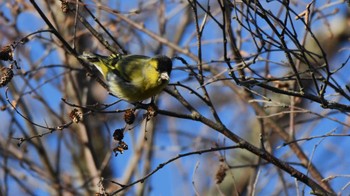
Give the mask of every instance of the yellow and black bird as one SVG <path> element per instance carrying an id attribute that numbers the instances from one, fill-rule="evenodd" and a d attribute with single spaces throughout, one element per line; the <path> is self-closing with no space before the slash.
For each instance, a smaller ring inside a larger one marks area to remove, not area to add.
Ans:
<path id="1" fill-rule="evenodd" d="M 109 86 L 109 89 L 111 93 L 122 99 L 132 103 L 142 101 L 158 94 L 166 87 L 169 82 L 172 69 L 172 61 L 168 56 L 159 55 L 151 57 L 140 55 L 117 55 L 113 54 L 109 56 L 103 56 L 85 52 L 79 57 L 93 64 L 101 73 Z"/>

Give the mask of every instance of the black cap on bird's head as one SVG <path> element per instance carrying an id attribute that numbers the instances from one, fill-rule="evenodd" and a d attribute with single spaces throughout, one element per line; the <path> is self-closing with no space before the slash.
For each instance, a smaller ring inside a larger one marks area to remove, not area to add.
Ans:
<path id="1" fill-rule="evenodd" d="M 162 55 L 158 55 L 152 58 L 157 61 L 157 70 L 160 74 L 160 79 L 164 81 L 168 81 L 170 80 L 170 76 L 172 69 L 172 61 L 169 57 Z"/>
<path id="2" fill-rule="evenodd" d="M 172 61 L 169 57 L 162 55 L 158 55 L 153 58 L 156 59 L 158 63 L 158 70 L 160 73 L 165 72 L 167 72 L 170 76 L 170 74 L 172 70 Z"/>

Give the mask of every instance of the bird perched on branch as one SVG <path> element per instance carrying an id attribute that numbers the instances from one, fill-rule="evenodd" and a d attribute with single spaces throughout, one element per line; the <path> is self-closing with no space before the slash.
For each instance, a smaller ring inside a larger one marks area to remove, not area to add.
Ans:
<path id="1" fill-rule="evenodd" d="M 162 91 L 166 87 L 169 82 L 172 69 L 172 62 L 170 58 L 166 56 L 159 55 L 151 57 L 140 55 L 127 55 L 113 54 L 109 56 L 101 56 L 101 55 L 84 52 L 83 55 L 78 57 L 91 63 L 101 72 L 109 87 L 111 93 L 122 99 L 132 103 L 141 101 L 147 99 L 156 95 Z"/>

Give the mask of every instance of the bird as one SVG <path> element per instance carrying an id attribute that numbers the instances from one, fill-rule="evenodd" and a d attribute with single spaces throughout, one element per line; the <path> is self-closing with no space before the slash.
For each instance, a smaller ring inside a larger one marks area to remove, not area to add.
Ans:
<path id="1" fill-rule="evenodd" d="M 172 60 L 168 57 L 164 55 L 157 55 L 152 57 L 141 55 L 131 55 L 113 54 L 109 56 L 104 56 L 87 52 L 82 52 L 84 53 L 78 57 L 94 65 L 101 74 L 108 85 L 110 92 L 114 95 L 123 100 L 125 100 L 131 103 L 137 103 L 157 95 L 167 86 L 170 80 L 170 76 L 172 69 Z"/>

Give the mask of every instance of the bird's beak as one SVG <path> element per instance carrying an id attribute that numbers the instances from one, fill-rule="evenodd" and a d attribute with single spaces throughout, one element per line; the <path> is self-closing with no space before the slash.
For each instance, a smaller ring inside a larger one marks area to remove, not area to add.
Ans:
<path id="1" fill-rule="evenodd" d="M 170 77 L 169 79 L 169 76 L 167 72 L 163 72 L 162 74 L 161 72 L 160 79 L 162 80 L 169 81 Z"/>

